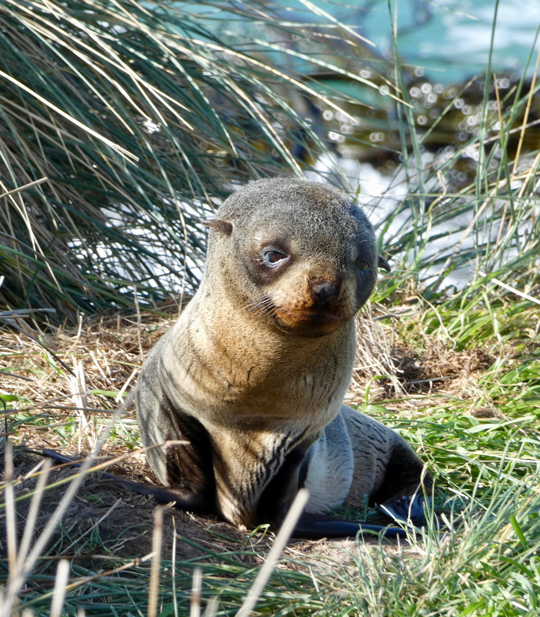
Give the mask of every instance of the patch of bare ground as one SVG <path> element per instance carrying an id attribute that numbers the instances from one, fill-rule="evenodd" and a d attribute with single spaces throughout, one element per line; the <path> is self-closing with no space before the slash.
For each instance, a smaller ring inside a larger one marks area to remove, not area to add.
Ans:
<path id="1" fill-rule="evenodd" d="M 358 342 L 356 363 L 350 390 L 347 397 L 349 403 L 365 404 L 365 390 L 369 388 L 369 397 L 372 402 L 398 398 L 408 395 L 420 394 L 424 396 L 437 393 L 458 394 L 473 400 L 477 393 L 476 382 L 480 374 L 489 368 L 494 359 L 489 350 L 479 347 L 470 349 L 456 350 L 453 342 L 444 341 L 428 335 L 423 331 L 415 332 L 407 338 L 403 338 L 396 334 L 399 330 L 396 326 L 400 318 L 400 312 L 373 314 L 367 311 L 357 321 Z M 411 319 L 411 311 L 407 310 L 408 316 Z"/>
<path id="2" fill-rule="evenodd" d="M 23 499 L 17 503 L 18 531 L 22 534 L 27 516 L 31 495 L 44 460 L 38 453 L 45 449 L 53 449 L 75 458 L 88 452 L 109 423 L 122 397 L 117 395 L 126 391 L 134 384 L 144 356 L 170 326 L 171 318 L 145 315 L 144 319 L 137 317 L 81 321 L 79 328 L 73 332 L 59 329 L 53 333 L 43 333 L 29 324 L 19 322 L 20 331 L 6 328 L 0 331 L 0 392 L 16 399 L 6 413 L 2 443 L 2 459 L 7 435 L 15 446 L 14 469 L 16 498 Z M 107 479 L 98 470 L 88 475 L 63 517 L 61 525 L 51 540 L 50 549 L 56 558 L 66 554 L 88 563 L 113 557 L 140 558 L 152 552 L 152 532 L 155 501 L 151 498 L 135 494 Z M 185 560 L 211 552 L 218 552 L 245 547 L 247 535 L 213 517 L 198 516 L 168 508 L 164 516 L 163 557 L 171 559 L 174 533 L 180 539 L 176 544 L 176 560 Z M 106 458 L 121 457 L 120 461 L 108 468 L 111 473 L 144 483 L 154 483 L 143 454 L 138 451 L 134 409 L 126 409 L 100 453 Z M 63 495 L 67 484 L 46 489 L 35 528 L 36 538 L 47 523 Z M 67 465 L 51 472 L 48 484 L 56 484 L 72 477 L 78 470 Z M 5 543 L 5 533 L 0 533 L 0 545 Z"/>
<path id="3" fill-rule="evenodd" d="M 3 444 L 7 436 L 15 446 L 14 470 L 16 496 L 22 499 L 17 504 L 18 529 L 22 534 L 31 500 L 24 498 L 32 492 L 43 458 L 37 454 L 47 447 L 75 457 L 88 453 L 108 425 L 122 397 L 135 384 L 144 356 L 171 325 L 171 317 L 150 315 L 81 321 L 78 329 L 41 332 L 36 325 L 20 321 L 17 329 L 5 327 L 0 331 L 0 391 L 13 399 L 5 415 Z M 151 552 L 154 500 L 133 493 L 104 478 L 96 471 L 88 475 L 62 519 L 62 523 L 49 543 L 48 553 L 55 558 L 67 554 L 89 565 L 116 557 L 139 558 Z M 423 354 L 415 354 L 405 341 L 397 340 L 393 327 L 367 313 L 359 323 L 358 363 L 348 399 L 363 404 L 367 385 L 372 400 L 416 391 L 423 392 L 443 389 L 485 368 L 490 362 L 489 354 L 480 350 L 455 352 L 436 341 L 430 343 Z M 204 556 L 206 552 L 240 551 L 236 559 L 257 559 L 241 555 L 257 542 L 256 550 L 265 553 L 272 536 L 249 535 L 217 519 L 169 509 L 164 516 L 163 558 L 172 557 L 174 533 L 178 538 L 175 557 L 179 561 Z M 107 471 L 143 483 L 155 483 L 140 450 L 133 408 L 127 409 L 107 439 L 101 453 L 106 458 L 122 458 Z M 344 564 L 353 563 L 357 548 L 354 540 L 326 542 L 294 542 L 287 549 L 289 555 L 322 555 Z M 39 535 L 65 491 L 66 484 L 49 488 L 42 502 L 34 533 Z M 48 484 L 66 479 L 77 473 L 75 468 L 63 467 L 53 471 Z M 374 374 L 385 376 L 373 381 Z"/>
<path id="4" fill-rule="evenodd" d="M 152 498 L 136 494 L 120 486 L 97 471 L 86 476 L 76 495 L 67 508 L 60 525 L 50 540 L 47 552 L 53 561 L 61 557 L 69 558 L 90 569 L 99 570 L 107 567 L 107 563 L 115 559 L 143 558 L 152 552 L 152 535 L 155 509 L 158 505 Z M 205 556 L 209 553 L 230 551 L 232 547 L 243 549 L 246 545 L 246 534 L 214 517 L 196 515 L 176 510 L 169 506 L 162 506 L 164 511 L 163 521 L 162 558 L 182 561 Z M 18 536 L 22 535 L 27 519 L 32 495 L 42 466 L 40 458 L 20 447 L 15 450 L 14 465 L 16 479 L 14 487 L 16 496 L 19 500 L 16 508 Z M 77 471 L 74 467 L 61 466 L 51 471 L 34 530 L 34 536 L 38 537 L 53 514 L 64 494 L 67 484 Z M 6 551 L 4 529 L 0 534 L 0 550 Z M 241 553 L 232 558 L 245 561 L 245 557 Z M 173 546 L 175 534 L 177 539 Z"/>

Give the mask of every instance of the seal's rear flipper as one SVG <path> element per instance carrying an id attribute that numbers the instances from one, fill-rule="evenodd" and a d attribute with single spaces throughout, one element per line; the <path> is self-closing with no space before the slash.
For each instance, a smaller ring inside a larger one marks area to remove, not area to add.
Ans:
<path id="1" fill-rule="evenodd" d="M 389 538 L 401 537 L 403 538 L 407 537 L 407 532 L 403 529 L 395 527 L 387 527 L 359 522 L 333 518 L 310 514 L 304 514 L 298 522 L 292 534 L 292 537 L 310 539 L 355 537 L 360 532 L 367 532 L 382 535 Z"/>
<path id="2" fill-rule="evenodd" d="M 397 522 L 404 523 L 411 523 L 417 527 L 425 526 L 427 523 L 425 512 L 425 507 L 431 507 L 431 497 L 424 498 L 421 494 L 415 496 L 404 496 L 390 503 L 380 504 L 376 507 L 379 511 Z"/>

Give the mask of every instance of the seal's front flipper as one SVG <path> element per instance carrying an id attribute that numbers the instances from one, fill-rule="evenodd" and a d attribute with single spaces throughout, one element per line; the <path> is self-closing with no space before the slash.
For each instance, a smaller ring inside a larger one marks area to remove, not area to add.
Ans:
<path id="1" fill-rule="evenodd" d="M 183 510 L 205 513 L 209 513 L 213 511 L 213 502 L 209 502 L 207 494 L 203 493 L 192 492 L 172 487 L 164 487 L 149 485 L 123 478 L 107 472 L 101 471 L 99 476 L 104 479 L 109 480 L 129 490 L 138 494 L 151 496 L 163 503 L 173 503 L 175 508 Z M 51 449 L 43 449 L 42 454 L 58 461 L 76 468 L 80 467 L 81 463 L 72 458 Z"/>

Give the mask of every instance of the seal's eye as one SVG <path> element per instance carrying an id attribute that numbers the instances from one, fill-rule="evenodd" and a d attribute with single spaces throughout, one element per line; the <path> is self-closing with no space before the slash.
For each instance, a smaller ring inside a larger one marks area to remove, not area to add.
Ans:
<path id="1" fill-rule="evenodd" d="M 361 259 L 357 259 L 355 263 L 356 268 L 361 271 L 363 272 L 369 269 L 369 265 L 366 261 Z"/>
<path id="2" fill-rule="evenodd" d="M 272 268 L 276 267 L 286 260 L 288 260 L 289 256 L 281 251 L 272 248 L 268 248 L 263 250 L 262 255 L 262 260 L 265 265 Z"/>

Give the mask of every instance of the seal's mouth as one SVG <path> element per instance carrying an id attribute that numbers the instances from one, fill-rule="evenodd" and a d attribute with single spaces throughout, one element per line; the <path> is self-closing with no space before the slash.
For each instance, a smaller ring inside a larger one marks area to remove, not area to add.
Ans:
<path id="1" fill-rule="evenodd" d="M 278 325 L 288 331 L 293 330 L 301 331 L 307 334 L 311 333 L 316 336 L 333 332 L 338 329 L 350 320 L 351 315 L 346 315 L 341 311 L 332 311 L 320 309 L 315 309 L 296 311 L 279 309 L 275 309 L 273 315 Z"/>
<path id="2" fill-rule="evenodd" d="M 303 336 L 319 336 L 333 332 L 340 328 L 353 318 L 355 313 L 355 308 L 341 295 L 335 298 L 325 298 L 317 302 L 311 297 L 306 299 L 300 298 L 295 302 L 290 302 L 288 297 L 284 303 L 278 295 L 266 294 L 248 306 L 248 310 L 258 317 L 265 318 L 287 333 L 297 333 Z"/>

